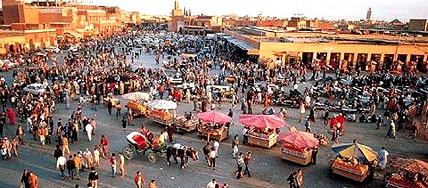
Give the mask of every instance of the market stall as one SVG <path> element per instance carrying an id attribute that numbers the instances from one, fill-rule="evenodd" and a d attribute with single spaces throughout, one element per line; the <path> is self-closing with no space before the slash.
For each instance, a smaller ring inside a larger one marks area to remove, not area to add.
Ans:
<path id="1" fill-rule="evenodd" d="M 148 117 L 153 121 L 163 125 L 171 125 L 174 123 L 175 117 L 175 110 L 177 106 L 176 102 L 164 100 L 154 100 L 148 102 L 147 105 L 150 108 L 147 112 Z"/>
<path id="2" fill-rule="evenodd" d="M 283 119 L 277 116 L 273 115 L 250 115 L 244 114 L 239 117 L 241 123 L 244 125 L 249 127 L 249 130 L 246 135 L 248 139 L 248 144 L 251 145 L 266 148 L 270 148 L 277 143 L 278 136 L 277 131 L 280 127 L 285 126 L 286 124 Z"/>
<path id="3" fill-rule="evenodd" d="M 363 182 L 370 174 L 370 169 L 375 167 L 369 166 L 376 162 L 377 158 L 377 153 L 367 146 L 355 142 L 353 143 L 336 144 L 332 146 L 333 151 L 337 152 L 337 155 L 335 159 L 331 161 L 331 168 L 333 173 L 359 182 Z"/>
<path id="4" fill-rule="evenodd" d="M 184 115 L 185 116 L 179 116 L 176 118 L 175 125 L 176 132 L 179 133 L 191 132 L 195 130 L 196 130 L 197 126 L 199 122 L 191 112 L 189 112 Z"/>
<path id="5" fill-rule="evenodd" d="M 387 187 L 396 188 L 423 188 L 428 187 L 428 163 L 424 161 L 410 158 L 391 158 L 388 166 L 386 170 L 386 174 L 385 179 Z"/>
<path id="6" fill-rule="evenodd" d="M 146 116 L 147 114 L 147 108 L 145 104 L 146 101 L 150 99 L 150 98 L 149 94 L 140 92 L 132 92 L 134 93 L 129 93 L 122 95 L 122 98 L 126 99 L 124 100 L 129 100 L 126 106 L 134 118 L 135 117 Z"/>
<path id="7" fill-rule="evenodd" d="M 198 118 L 200 119 L 202 123 L 198 126 L 198 130 L 200 134 L 201 137 L 207 137 L 208 141 L 211 138 L 220 141 L 225 140 L 229 135 L 229 128 L 227 124 L 231 123 L 232 119 L 230 117 L 223 113 L 215 111 L 210 111 L 208 112 L 203 112 L 198 114 Z"/>
<path id="8" fill-rule="evenodd" d="M 319 144 L 319 140 L 311 133 L 304 132 L 300 131 L 292 131 L 285 134 L 281 134 L 278 139 L 282 142 L 281 151 L 281 158 L 285 160 L 289 161 L 303 165 L 307 165 L 310 164 L 313 158 L 313 151 Z"/>

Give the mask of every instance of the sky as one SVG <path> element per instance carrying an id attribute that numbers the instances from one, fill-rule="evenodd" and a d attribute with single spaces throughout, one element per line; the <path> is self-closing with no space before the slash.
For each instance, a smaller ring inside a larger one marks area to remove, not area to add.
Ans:
<path id="1" fill-rule="evenodd" d="M 306 17 L 333 20 L 343 19 L 352 20 L 356 20 L 365 19 L 368 8 L 372 7 L 372 19 L 390 21 L 396 18 L 402 21 L 407 21 L 411 18 L 428 18 L 428 0 L 297 0 L 205 0 L 179 0 L 181 8 L 191 9 L 193 15 L 199 14 L 210 15 L 219 15 L 236 14 L 242 16 L 246 15 L 255 16 L 260 13 L 265 16 L 274 16 L 284 18 L 288 18 L 297 14 L 302 14 Z M 144 14 L 165 15 L 169 15 L 174 4 L 174 0 L 82 0 L 89 1 L 93 4 L 102 5 L 118 6 L 123 9 L 131 11 L 139 11 Z"/>

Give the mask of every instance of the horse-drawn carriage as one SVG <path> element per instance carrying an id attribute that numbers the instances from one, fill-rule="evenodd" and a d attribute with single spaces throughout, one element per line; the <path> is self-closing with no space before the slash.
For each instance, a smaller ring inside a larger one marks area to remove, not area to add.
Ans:
<path id="1" fill-rule="evenodd" d="M 157 161 L 157 157 L 160 156 L 164 156 L 166 152 L 166 147 L 160 145 L 158 141 L 155 139 L 152 144 L 142 133 L 136 132 L 132 132 L 126 136 L 127 142 L 128 140 L 128 145 L 123 148 L 122 152 L 125 158 L 129 160 L 130 159 L 134 158 L 135 155 L 139 153 L 143 153 L 144 154 L 147 150 L 151 150 L 152 152 L 147 155 L 149 162 L 154 163 Z"/>

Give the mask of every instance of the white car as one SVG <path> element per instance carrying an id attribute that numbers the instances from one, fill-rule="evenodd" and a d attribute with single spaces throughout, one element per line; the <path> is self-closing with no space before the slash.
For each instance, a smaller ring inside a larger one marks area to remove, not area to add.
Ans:
<path id="1" fill-rule="evenodd" d="M 45 86 L 44 85 L 35 83 L 36 84 L 31 84 L 25 87 L 23 90 L 30 93 L 37 95 L 41 94 L 45 92 L 46 92 Z"/>

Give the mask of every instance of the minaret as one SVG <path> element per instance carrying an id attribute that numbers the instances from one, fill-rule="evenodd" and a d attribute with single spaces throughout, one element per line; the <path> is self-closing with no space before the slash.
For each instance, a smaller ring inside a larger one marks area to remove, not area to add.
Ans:
<path id="1" fill-rule="evenodd" d="M 175 16 L 182 16 L 183 14 L 182 9 L 180 9 L 179 4 L 180 3 L 176 0 L 174 3 L 174 10 L 173 8 L 171 15 L 172 13 L 173 18 Z"/>

